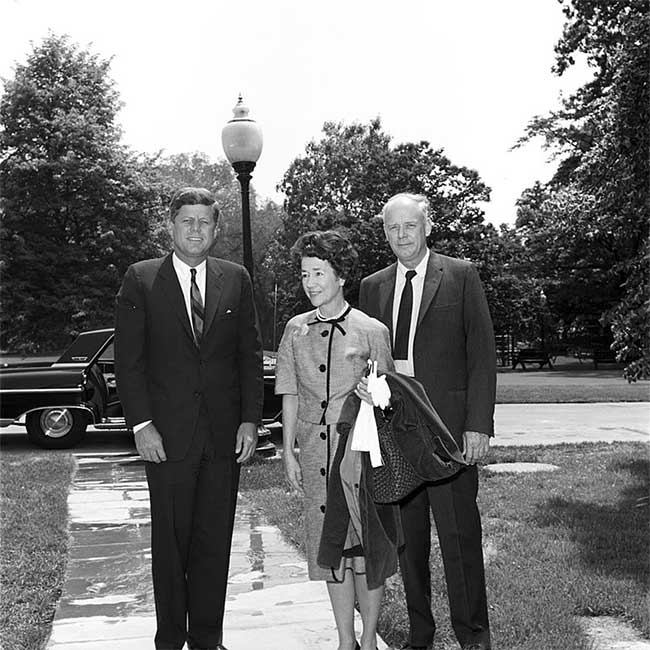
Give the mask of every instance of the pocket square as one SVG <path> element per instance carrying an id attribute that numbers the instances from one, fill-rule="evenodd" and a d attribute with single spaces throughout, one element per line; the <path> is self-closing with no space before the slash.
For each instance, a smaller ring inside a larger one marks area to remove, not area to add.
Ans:
<path id="1" fill-rule="evenodd" d="M 228 314 L 232 313 L 232 310 L 228 308 L 225 313 Z"/>

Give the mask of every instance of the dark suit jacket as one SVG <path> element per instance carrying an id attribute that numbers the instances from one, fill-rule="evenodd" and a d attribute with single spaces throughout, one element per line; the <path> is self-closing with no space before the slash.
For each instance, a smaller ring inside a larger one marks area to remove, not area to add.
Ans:
<path id="1" fill-rule="evenodd" d="M 257 327 L 250 279 L 244 267 L 216 258 L 207 258 L 204 332 L 200 349 L 195 345 L 183 295 L 170 256 L 139 262 L 128 268 L 116 300 L 116 332 L 115 343 L 117 384 L 127 423 L 131 427 L 143 421 L 152 420 L 162 437 L 168 460 L 182 459 L 189 448 L 202 402 L 207 411 L 216 448 L 223 455 L 233 454 L 237 429 L 241 422 L 260 422 L 262 413 L 263 393 L 262 348 Z"/>
<path id="2" fill-rule="evenodd" d="M 373 497 L 373 473 L 368 453 L 362 453 L 362 467 L 358 494 L 362 533 L 362 543 L 368 589 L 374 589 L 383 585 L 385 580 L 397 571 L 398 561 L 398 549 L 403 543 L 403 539 L 398 506 L 391 504 L 376 504 Z M 340 468 L 346 448 L 349 433 L 358 411 L 359 400 L 352 392 L 344 403 L 342 417 L 336 427 L 340 435 L 328 482 L 326 507 L 317 559 L 319 565 L 324 568 L 339 567 L 347 537 L 350 517 L 340 475 Z"/>
<path id="3" fill-rule="evenodd" d="M 496 384 L 496 357 L 494 333 L 487 303 L 477 271 L 471 263 L 431 252 L 428 265 L 414 342 L 414 359 L 415 377 L 423 385 L 432 404 L 462 449 L 462 431 L 471 430 L 494 435 L 493 419 Z M 392 332 L 392 310 L 397 262 L 361 280 L 359 308 L 386 324 Z"/>

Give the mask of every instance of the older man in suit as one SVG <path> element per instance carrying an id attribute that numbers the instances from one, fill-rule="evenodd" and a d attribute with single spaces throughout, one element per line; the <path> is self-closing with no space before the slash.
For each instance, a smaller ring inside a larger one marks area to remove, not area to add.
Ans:
<path id="1" fill-rule="evenodd" d="M 426 240 L 432 229 L 426 196 L 405 193 L 391 197 L 382 210 L 384 231 L 398 262 L 363 279 L 360 288 L 359 307 L 384 323 L 391 329 L 396 370 L 419 380 L 433 405 L 452 433 L 470 466 L 449 479 L 427 484 L 400 503 L 405 545 L 399 561 L 405 587 L 411 634 L 405 648 L 431 648 L 436 624 L 431 610 L 430 555 L 430 509 L 435 520 L 446 577 L 452 626 L 463 650 L 489 650 L 490 641 L 482 548 L 480 518 L 476 502 L 478 487 L 477 463 L 485 457 L 493 431 L 496 372 L 495 342 L 490 314 L 478 274 L 471 263 L 438 254 L 428 249 Z"/>
<path id="2" fill-rule="evenodd" d="M 171 199 L 169 228 L 173 241 L 173 253 L 162 258 L 142 261 L 129 267 L 116 300 L 116 378 L 127 422 L 134 430 L 136 448 L 144 460 L 151 501 L 152 539 L 152 568 L 157 621 L 155 644 L 157 649 L 180 650 L 187 640 L 189 648 L 222 649 L 222 624 L 240 465 L 254 455 L 263 399 L 262 349 L 258 332 L 250 278 L 243 266 L 207 256 L 217 234 L 218 211 L 213 194 L 202 188 L 182 188 Z"/>

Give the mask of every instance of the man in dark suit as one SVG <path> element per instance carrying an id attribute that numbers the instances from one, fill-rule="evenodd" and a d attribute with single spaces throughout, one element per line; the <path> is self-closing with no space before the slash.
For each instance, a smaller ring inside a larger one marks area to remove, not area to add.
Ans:
<path id="1" fill-rule="evenodd" d="M 176 193 L 170 204 L 170 229 L 174 252 L 160 259 L 145 260 L 129 267 L 116 300 L 116 378 L 127 424 L 133 428 L 137 450 L 145 462 L 151 504 L 153 581 L 157 621 L 155 644 L 157 649 L 180 650 L 187 640 L 189 648 L 222 649 L 222 625 L 240 465 L 254 455 L 263 399 L 262 349 L 257 326 L 250 278 L 244 267 L 207 255 L 216 238 L 218 211 L 213 194 L 202 188 L 183 188 Z"/>
<path id="2" fill-rule="evenodd" d="M 490 643 L 480 518 L 476 502 L 478 483 L 477 463 L 485 457 L 493 431 L 496 372 L 495 342 L 490 314 L 478 274 L 471 263 L 437 254 L 427 248 L 426 239 L 432 229 L 426 196 L 399 193 L 388 201 L 382 211 L 384 231 L 398 262 L 363 279 L 360 288 L 359 307 L 385 323 L 392 332 L 396 370 L 419 380 L 435 408 L 451 432 L 470 465 L 450 479 L 426 484 L 399 504 L 406 543 L 399 561 L 405 587 L 410 627 L 409 641 L 403 648 L 431 648 L 436 625 L 432 613 L 429 560 L 430 548 L 430 508 L 434 516 L 446 576 L 452 626 L 463 650 L 488 650 Z"/>

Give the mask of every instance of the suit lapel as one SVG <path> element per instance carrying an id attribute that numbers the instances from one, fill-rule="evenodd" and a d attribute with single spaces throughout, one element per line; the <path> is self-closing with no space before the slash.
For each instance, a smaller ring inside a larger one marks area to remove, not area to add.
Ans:
<path id="1" fill-rule="evenodd" d="M 392 341 L 393 335 L 393 319 L 392 310 L 395 288 L 396 279 L 397 263 L 386 268 L 386 273 L 379 287 L 379 319 L 388 326 Z"/>
<path id="2" fill-rule="evenodd" d="M 161 284 L 174 312 L 179 319 L 185 331 L 192 341 L 194 340 L 182 290 L 172 262 L 172 254 L 168 254 L 160 268 L 159 276 Z"/>
<path id="3" fill-rule="evenodd" d="M 206 260 L 206 287 L 204 337 L 207 334 L 216 314 L 223 290 L 223 273 L 217 261 L 211 257 Z"/>
<path id="4" fill-rule="evenodd" d="M 424 316 L 431 304 L 440 284 L 443 274 L 442 265 L 437 254 L 431 251 L 428 262 L 423 291 L 418 317 L 417 325 L 419 326 Z"/>

